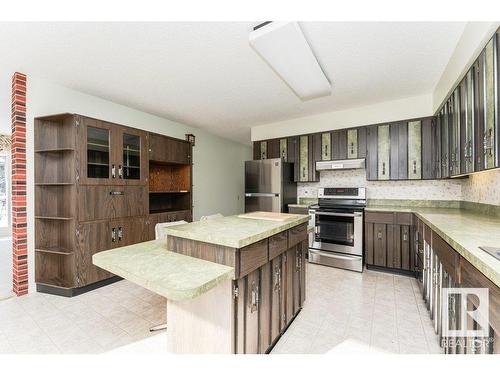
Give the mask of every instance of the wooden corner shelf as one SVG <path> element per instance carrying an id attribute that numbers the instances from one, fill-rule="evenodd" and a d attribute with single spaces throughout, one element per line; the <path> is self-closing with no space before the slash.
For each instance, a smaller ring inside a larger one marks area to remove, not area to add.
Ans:
<path id="1" fill-rule="evenodd" d="M 43 182 L 41 183 L 35 183 L 35 186 L 67 186 L 74 185 L 74 183 L 72 182 Z"/>
<path id="2" fill-rule="evenodd" d="M 73 252 L 68 249 L 63 248 L 59 247 L 55 247 L 51 248 L 35 248 L 35 252 L 45 253 L 56 254 L 65 256 L 69 255 L 73 255 Z"/>
<path id="3" fill-rule="evenodd" d="M 69 221 L 74 219 L 71 217 L 66 217 L 48 216 L 35 216 L 35 219 L 46 220 L 56 220 Z"/>
<path id="4" fill-rule="evenodd" d="M 73 148 L 51 148 L 49 149 L 43 149 L 35 150 L 35 153 L 55 153 L 72 152 L 76 150 Z"/>

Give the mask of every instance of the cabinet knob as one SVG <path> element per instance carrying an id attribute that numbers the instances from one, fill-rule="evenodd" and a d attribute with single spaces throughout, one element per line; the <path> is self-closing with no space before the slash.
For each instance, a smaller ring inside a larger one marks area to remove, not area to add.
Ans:
<path id="1" fill-rule="evenodd" d="M 382 233 L 380 230 L 377 235 L 378 240 L 379 239 L 382 239 Z"/>

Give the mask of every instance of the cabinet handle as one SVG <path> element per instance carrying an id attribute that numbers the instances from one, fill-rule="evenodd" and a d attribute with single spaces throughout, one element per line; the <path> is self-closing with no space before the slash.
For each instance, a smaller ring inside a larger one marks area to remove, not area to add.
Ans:
<path id="1" fill-rule="evenodd" d="M 115 164 L 112 164 L 111 170 L 111 174 L 112 178 L 115 178 L 116 177 L 116 173 Z"/>
<path id="2" fill-rule="evenodd" d="M 123 237 L 123 232 L 122 227 L 118 227 L 118 241 L 121 241 Z"/>
<path id="3" fill-rule="evenodd" d="M 416 174 L 417 173 L 417 169 L 416 160 L 413 160 L 413 174 Z"/>
<path id="4" fill-rule="evenodd" d="M 382 233 L 380 230 L 377 235 L 378 240 L 379 239 L 382 239 Z"/>
<path id="5" fill-rule="evenodd" d="M 302 175 L 305 179 L 305 167 L 303 167 L 303 171 Z"/>
<path id="6" fill-rule="evenodd" d="M 354 154 L 354 144 L 352 141 L 350 146 L 351 150 L 351 154 Z"/>
<path id="7" fill-rule="evenodd" d="M 282 150 L 282 159 L 285 160 L 286 159 L 285 156 L 285 150 Z"/>
<path id="8" fill-rule="evenodd" d="M 116 242 L 116 229 L 114 228 L 112 228 L 111 233 L 111 240 L 112 242 Z"/>
<path id="9" fill-rule="evenodd" d="M 407 241 L 408 237 L 406 232 L 404 233 L 403 234 L 403 241 Z"/>
<path id="10" fill-rule="evenodd" d="M 122 165 L 119 165 L 118 170 L 118 174 L 119 178 L 123 178 L 123 170 Z"/>
<path id="11" fill-rule="evenodd" d="M 281 273 L 280 269 L 278 265 L 276 265 L 275 270 L 275 279 L 274 290 L 279 292 L 281 288 Z"/>
<path id="12" fill-rule="evenodd" d="M 384 176 L 386 172 L 385 163 L 384 161 L 382 164 L 382 173 Z"/>
<path id="13" fill-rule="evenodd" d="M 124 195 L 124 192 L 122 191 L 110 191 L 110 193 L 109 194 L 113 196 Z"/>
<path id="14" fill-rule="evenodd" d="M 252 283 L 251 298 L 251 304 L 250 308 L 251 312 L 257 311 L 258 309 L 259 300 L 258 299 L 258 287 L 255 282 Z"/>

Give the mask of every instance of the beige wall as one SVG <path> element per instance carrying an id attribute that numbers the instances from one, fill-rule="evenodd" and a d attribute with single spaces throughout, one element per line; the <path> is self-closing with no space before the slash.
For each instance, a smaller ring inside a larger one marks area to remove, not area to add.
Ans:
<path id="1" fill-rule="evenodd" d="M 211 134 L 199 129 L 188 126 L 76 91 L 43 80 L 28 76 L 27 115 L 27 171 L 28 237 L 29 276 L 30 290 L 34 287 L 33 269 L 34 263 L 34 175 L 33 171 L 34 157 L 34 144 L 33 119 L 38 116 L 65 112 L 76 113 L 183 139 L 186 133 L 193 133 L 196 137 L 196 145 L 193 149 L 193 190 L 194 220 L 203 215 L 219 212 L 225 215 L 236 214 L 244 211 L 244 161 L 252 158 L 251 148 L 247 146 Z"/>
<path id="2" fill-rule="evenodd" d="M 499 26 L 500 22 L 468 22 L 462 35 L 458 42 L 456 47 L 435 88 L 433 94 L 433 113 L 437 110 L 447 96 L 457 83 L 462 79 L 469 68 Z"/>
<path id="3" fill-rule="evenodd" d="M 432 115 L 432 95 L 425 95 L 390 101 L 339 111 L 331 112 L 284 121 L 251 127 L 251 137 L 252 141 L 274 138 L 285 136 L 305 134 L 343 128 L 366 125 Z"/>

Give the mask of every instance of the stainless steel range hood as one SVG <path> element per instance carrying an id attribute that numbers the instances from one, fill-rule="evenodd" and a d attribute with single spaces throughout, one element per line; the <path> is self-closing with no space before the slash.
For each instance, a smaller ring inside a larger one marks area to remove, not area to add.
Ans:
<path id="1" fill-rule="evenodd" d="M 365 158 L 360 158 L 358 159 L 332 160 L 333 161 L 322 161 L 316 162 L 316 170 L 320 171 L 321 170 L 332 170 L 355 169 L 360 169 L 365 168 Z"/>

